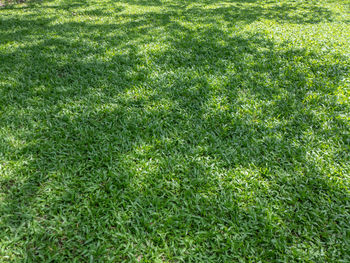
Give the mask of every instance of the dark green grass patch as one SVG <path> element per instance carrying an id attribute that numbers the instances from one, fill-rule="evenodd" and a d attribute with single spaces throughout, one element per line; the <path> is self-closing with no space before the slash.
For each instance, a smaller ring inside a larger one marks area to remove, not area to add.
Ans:
<path id="1" fill-rule="evenodd" d="M 0 262 L 350 262 L 350 147 L 350 23 L 348 1 L 213 1 L 141 1 L 61 1 L 38 1 L 2 6 L 0 10 Z"/>

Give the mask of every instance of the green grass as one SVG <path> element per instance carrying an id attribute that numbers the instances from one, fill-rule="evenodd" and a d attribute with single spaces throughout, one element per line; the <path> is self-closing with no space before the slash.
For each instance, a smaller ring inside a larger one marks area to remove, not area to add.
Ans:
<path id="1" fill-rule="evenodd" d="M 345 0 L 304 1 L 300 0 L 228 0 L 113 0 L 47 1 L 5 5 L 0 8 L 0 262 L 350 262 L 350 3 Z"/>

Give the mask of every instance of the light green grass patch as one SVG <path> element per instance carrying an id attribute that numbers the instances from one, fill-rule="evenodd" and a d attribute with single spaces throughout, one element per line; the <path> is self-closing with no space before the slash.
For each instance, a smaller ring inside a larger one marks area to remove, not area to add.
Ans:
<path id="1" fill-rule="evenodd" d="M 32 1 L 0 7 L 0 262 L 343 262 L 350 261 L 349 145 L 350 118 L 349 113 L 350 67 L 350 7 L 347 1 L 257 1 L 253 0 L 221 1 L 206 0 L 194 1 L 169 0 L 79 1 Z"/>

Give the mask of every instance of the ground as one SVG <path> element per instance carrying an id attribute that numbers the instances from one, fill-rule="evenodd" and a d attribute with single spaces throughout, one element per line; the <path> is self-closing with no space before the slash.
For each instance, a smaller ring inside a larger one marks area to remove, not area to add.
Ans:
<path id="1" fill-rule="evenodd" d="M 0 9 L 0 262 L 350 262 L 350 52 L 350 5 L 348 1 L 336 0 L 305 1 L 299 0 L 234 0 L 230 1 L 208 0 L 113 0 L 43 1 L 3 5 Z"/>

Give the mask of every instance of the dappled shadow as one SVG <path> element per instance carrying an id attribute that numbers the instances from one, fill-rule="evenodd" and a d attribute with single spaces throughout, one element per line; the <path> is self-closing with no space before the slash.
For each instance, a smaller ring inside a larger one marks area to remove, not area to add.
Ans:
<path id="1" fill-rule="evenodd" d="M 203 1 L 164 1 L 125 1 L 125 3 L 137 5 L 170 7 L 178 12 L 178 15 L 187 16 L 190 18 L 210 19 L 208 22 L 213 22 L 216 16 L 224 16 L 225 20 L 234 24 L 241 21 L 248 22 L 252 22 L 263 19 L 275 20 L 281 22 L 296 23 L 300 24 L 307 23 L 318 23 L 324 21 L 332 21 L 333 15 L 331 11 L 324 7 L 315 5 L 315 3 L 309 2 L 274 2 L 272 1 L 268 4 L 257 1 L 228 1 L 230 2 L 220 1 L 205 0 Z M 219 3 L 223 6 L 209 6 L 216 3 Z"/>
<path id="2" fill-rule="evenodd" d="M 54 5 L 46 6 L 42 4 L 47 3 L 54 2 L 54 0 L 4 0 L 0 1 L 0 8 L 11 9 L 20 9 L 41 8 L 50 8 L 65 9 L 82 6 L 83 5 L 88 3 L 84 0 L 61 0 L 59 5 Z"/>
<path id="3" fill-rule="evenodd" d="M 279 22 L 295 23 L 299 24 L 308 23 L 312 24 L 316 23 L 332 21 L 334 15 L 331 11 L 324 7 L 315 5 L 314 3 L 303 2 L 287 3 L 272 2 L 268 4 L 263 4 L 254 0 L 250 1 L 244 1 L 222 2 L 222 6 L 210 6 L 210 4 L 220 3 L 217 1 L 210 0 L 200 1 L 147 1 L 111 1 L 112 4 L 125 4 L 139 6 L 150 6 L 167 8 L 172 11 L 167 11 L 162 15 L 173 15 L 183 17 L 189 20 L 194 18 L 209 23 L 215 23 L 217 17 L 224 17 L 226 22 L 234 24 L 241 22 L 249 23 L 263 19 L 275 20 Z M 43 5 L 41 1 L 28 1 L 26 5 L 22 6 L 10 5 L 4 5 L 3 8 L 12 9 L 45 8 L 61 9 L 68 10 L 81 7 L 84 8 L 88 6 L 87 2 L 81 1 L 63 1 L 58 5 Z M 99 10 L 82 12 L 89 12 L 93 15 L 106 15 L 110 16 L 114 13 Z"/>
<path id="4" fill-rule="evenodd" d="M 346 105 L 339 105 L 333 98 L 337 87 L 349 72 L 347 58 L 340 56 L 332 65 L 332 58 L 315 60 L 318 54 L 276 43 L 260 34 L 230 34 L 221 29 L 218 15 L 227 23 L 250 22 L 263 18 L 299 23 L 314 23 L 330 19 L 330 13 L 310 8 L 308 16 L 290 17 L 283 13 L 292 11 L 289 6 L 279 8 L 233 7 L 210 9 L 192 7 L 185 11 L 150 12 L 146 14 L 124 14 L 112 11 L 114 18 L 123 22 L 97 24 L 86 22 L 53 23 L 55 18 L 37 18 L 33 15 L 1 18 L 0 30 L 5 44 L 15 41 L 20 44 L 14 49 L 0 49 L 0 128 L 6 136 L 0 142 L 2 177 L 0 182 L 2 194 L 0 236 L 8 246 L 14 249 L 13 259 L 51 260 L 61 261 L 74 256 L 83 261 L 96 260 L 132 261 L 140 255 L 149 260 L 159 256 L 164 260 L 203 261 L 210 258 L 217 262 L 240 259 L 274 261 L 283 253 L 288 261 L 309 259 L 317 261 L 339 256 L 345 259 L 349 232 L 348 220 L 349 194 L 342 170 L 349 157 L 344 155 L 350 142 L 338 134 L 349 126 L 333 112 L 344 112 Z M 86 11 L 77 10 L 71 15 L 111 17 L 111 13 L 93 8 Z M 186 21 L 203 25 L 194 30 L 175 20 L 180 15 Z M 162 5 L 157 1 L 134 1 L 139 5 Z M 326 113 L 327 123 L 319 116 Z M 330 148 L 329 155 L 319 153 Z M 170 244 L 176 245 L 174 250 L 169 249 Z M 10 30 L 15 25 L 16 31 Z"/>

